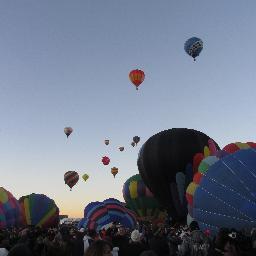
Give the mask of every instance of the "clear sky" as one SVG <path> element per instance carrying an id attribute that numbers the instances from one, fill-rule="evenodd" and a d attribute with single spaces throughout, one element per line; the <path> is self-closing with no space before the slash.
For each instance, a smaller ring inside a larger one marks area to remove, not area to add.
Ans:
<path id="1" fill-rule="evenodd" d="M 233 141 L 255 141 L 256 50 L 255 17 L 256 0 L 239 1 L 173 0 L 74 0 L 2 0 L 0 4 L 0 160 L 1 186 L 12 192 L 16 198 L 31 193 L 43 193 L 54 199 L 63 214 L 68 214 L 72 217 L 82 217 L 85 205 L 91 201 L 100 200 L 112 197 L 122 200 L 122 186 L 126 179 L 138 172 L 136 161 L 140 146 L 152 135 L 162 130 L 175 127 L 185 127 L 200 130 L 215 139 L 221 147 Z M 185 40 L 192 36 L 200 37 L 204 42 L 204 48 L 196 63 L 183 50 Z M 63 180 L 63 174 L 69 170 L 76 170 L 81 174 L 88 173 L 91 177 L 86 183 L 80 180 L 71 193 Z M 128 79 L 129 71 L 137 67 L 145 71 L 146 79 L 137 92 Z M 140 136 L 142 141 L 137 148 L 131 148 L 130 143 L 134 135 Z M 63 130 L 65 126 L 72 126 L 74 131 L 67 141 Z M 102 165 L 100 158 L 108 154 L 112 161 L 108 167 Z M 112 166 L 118 167 L 120 171 L 114 180 L 110 172 Z M 112 142 L 107 148 L 103 142 L 106 137 Z M 125 146 L 125 152 L 118 152 L 119 146 Z"/>

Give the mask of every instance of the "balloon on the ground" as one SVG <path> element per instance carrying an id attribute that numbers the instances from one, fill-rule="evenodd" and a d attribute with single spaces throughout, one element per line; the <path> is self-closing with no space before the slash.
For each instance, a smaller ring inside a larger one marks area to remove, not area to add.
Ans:
<path id="1" fill-rule="evenodd" d="M 114 177 L 115 179 L 115 177 L 118 172 L 118 168 L 116 167 L 112 167 L 111 170 L 111 172 Z"/>
<path id="2" fill-rule="evenodd" d="M 65 135 L 66 133 L 67 138 L 70 136 L 73 131 L 72 127 L 65 127 L 64 130 Z"/>
<path id="3" fill-rule="evenodd" d="M 195 60 L 197 56 L 198 57 L 201 52 L 203 48 L 203 42 L 200 38 L 194 37 L 192 37 L 186 41 L 184 45 L 184 49 L 188 55 L 189 55 Z"/>
<path id="4" fill-rule="evenodd" d="M 23 224 L 23 222 L 21 208 L 18 201 L 10 192 L 6 190 L 2 187 L 0 187 L 0 229 L 4 229 L 9 228 L 18 227 Z"/>
<path id="5" fill-rule="evenodd" d="M 234 228 L 239 230 L 244 229 L 250 229 L 256 226 L 256 150 L 251 148 L 241 150 L 223 157 L 208 167 L 201 169 L 202 175 L 201 179 L 190 184 L 186 192 L 193 195 L 192 201 L 188 200 L 192 207 L 191 215 L 199 224 L 202 229 L 209 229 L 215 232 L 221 227 Z"/>
<path id="6" fill-rule="evenodd" d="M 73 187 L 75 184 L 76 186 L 77 181 L 78 183 L 79 177 L 79 176 L 77 172 L 75 171 L 68 171 L 64 174 L 64 178 L 65 184 L 67 184 L 70 188 L 71 191 Z"/>
<path id="7" fill-rule="evenodd" d="M 45 195 L 32 193 L 32 194 L 21 197 L 19 200 L 26 225 L 30 225 L 45 228 L 53 227 L 58 225 L 59 221 L 59 209 L 56 205 L 54 201 Z"/>
<path id="8" fill-rule="evenodd" d="M 144 81 L 145 77 L 145 75 L 143 71 L 138 69 L 134 70 L 132 70 L 129 74 L 130 81 L 136 86 L 136 90 L 138 90 L 138 88 L 143 81 Z"/>
<path id="9" fill-rule="evenodd" d="M 166 213 L 165 212 L 160 210 L 160 204 L 148 188 L 147 188 L 139 174 L 137 174 L 131 177 L 124 183 L 122 193 L 123 191 L 123 197 L 126 203 L 126 206 L 137 214 L 141 220 L 152 221 L 157 221 L 164 222 L 166 217 Z"/>
<path id="10" fill-rule="evenodd" d="M 102 161 L 103 165 L 108 165 L 110 162 L 110 158 L 106 156 L 104 156 L 103 158 L 102 156 Z"/>
<path id="11" fill-rule="evenodd" d="M 78 225 L 78 228 L 82 228 L 82 227 L 90 229 L 94 229 L 98 231 L 108 224 L 114 222 L 120 223 L 122 225 L 127 228 L 133 229 L 136 224 L 136 217 L 135 213 L 125 207 L 124 204 L 116 199 L 111 198 L 105 200 L 102 202 L 92 202 L 87 205 L 84 210 L 84 217 Z"/>
<path id="12" fill-rule="evenodd" d="M 209 151 L 210 154 L 214 154 L 219 148 L 217 144 L 208 136 L 201 132 L 192 129 L 180 128 L 174 128 L 169 130 L 163 131 L 151 137 L 145 142 L 140 151 L 137 164 L 138 164 L 138 168 L 144 182 L 163 206 L 167 209 L 173 220 L 185 220 L 187 213 L 187 202 L 185 196 L 187 187 L 192 180 L 193 176 L 193 164 L 194 156 L 199 153 L 203 154 Z"/>
<path id="13" fill-rule="evenodd" d="M 139 142 L 140 140 L 140 137 L 138 136 L 134 136 L 133 138 L 133 142 L 135 143 L 136 146 Z"/>
<path id="14" fill-rule="evenodd" d="M 84 181 L 87 181 L 89 177 L 89 175 L 88 174 L 84 174 L 82 177 Z"/>

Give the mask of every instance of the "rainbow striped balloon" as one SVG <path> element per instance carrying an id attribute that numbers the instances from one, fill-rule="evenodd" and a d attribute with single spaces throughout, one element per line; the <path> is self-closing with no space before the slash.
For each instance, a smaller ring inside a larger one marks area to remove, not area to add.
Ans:
<path id="1" fill-rule="evenodd" d="M 10 192 L 6 190 L 2 187 L 0 187 L 0 229 L 2 229 L 16 227 L 20 226 L 22 223 L 22 218 L 21 209 L 18 201 L 13 196 Z"/>
<path id="2" fill-rule="evenodd" d="M 53 200 L 42 194 L 38 194 L 32 193 L 32 194 L 21 197 L 19 200 L 22 210 L 26 225 L 30 225 L 35 226 L 46 228 L 51 227 L 58 225 L 59 217 L 59 208 L 58 208 Z"/>
<path id="3" fill-rule="evenodd" d="M 140 219 L 145 220 L 153 221 L 154 220 L 160 220 L 164 221 L 166 216 L 165 212 L 160 210 L 160 204 L 148 188 L 144 183 L 140 175 L 136 174 L 128 179 L 124 184 L 123 187 L 123 196 L 125 201 L 128 208 L 136 212 Z"/>

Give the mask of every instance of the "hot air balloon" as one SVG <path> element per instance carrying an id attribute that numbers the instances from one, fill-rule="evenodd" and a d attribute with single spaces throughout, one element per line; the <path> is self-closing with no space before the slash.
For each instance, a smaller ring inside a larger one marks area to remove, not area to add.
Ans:
<path id="1" fill-rule="evenodd" d="M 133 142 L 135 143 L 136 146 L 139 142 L 140 140 L 140 137 L 138 136 L 134 136 L 133 138 Z"/>
<path id="2" fill-rule="evenodd" d="M 145 75 L 143 71 L 138 69 L 134 70 L 132 70 L 129 74 L 130 81 L 136 86 L 136 90 L 138 90 L 138 88 L 143 81 L 144 81 L 145 77 Z"/>
<path id="3" fill-rule="evenodd" d="M 192 37 L 185 42 L 184 47 L 185 50 L 187 54 L 191 56 L 194 60 L 195 62 L 197 55 L 198 57 L 203 48 L 203 41 L 200 39 L 196 37 Z"/>
<path id="4" fill-rule="evenodd" d="M 105 139 L 104 143 L 106 144 L 104 145 L 109 145 L 109 140 L 107 139 Z"/>
<path id="5" fill-rule="evenodd" d="M 124 207 L 124 203 L 122 203 L 116 199 L 111 198 L 100 202 L 92 202 L 87 205 L 84 210 L 84 217 L 78 225 L 78 229 L 82 228 L 93 229 L 99 231 L 105 226 L 110 223 L 115 222 L 119 223 L 127 228 L 133 229 L 136 224 L 136 217 L 135 213 L 130 210 Z"/>
<path id="6" fill-rule="evenodd" d="M 4 229 L 9 228 L 18 227 L 23 224 L 22 213 L 21 208 L 18 201 L 16 199 L 10 192 L 6 190 L 2 187 L 0 187 L 0 229 Z"/>
<path id="7" fill-rule="evenodd" d="M 114 177 L 115 179 L 115 177 L 118 172 L 118 168 L 114 167 L 111 168 L 111 173 L 112 173 Z"/>
<path id="8" fill-rule="evenodd" d="M 192 129 L 180 128 L 174 128 L 169 130 L 163 131 L 153 136 L 146 141 L 140 150 L 138 160 L 137 162 L 139 171 L 145 184 L 152 192 L 159 201 L 168 211 L 168 212 L 174 221 L 178 220 L 182 221 L 186 219 L 187 211 L 187 203 L 185 197 L 186 188 L 192 180 L 193 176 L 193 164 L 194 156 L 198 153 L 204 153 L 206 146 L 212 149 L 213 148 L 219 149 L 218 145 L 209 137 L 203 133 Z M 216 147 L 211 147 L 213 143 Z"/>
<path id="9" fill-rule="evenodd" d="M 102 157 L 102 162 L 104 165 L 108 165 L 110 162 L 110 158 L 106 156 Z"/>
<path id="10" fill-rule="evenodd" d="M 64 174 L 64 178 L 65 184 L 66 184 L 70 187 L 70 191 L 71 191 L 73 186 L 78 182 L 79 178 L 79 176 L 77 172 L 75 171 L 69 171 Z"/>
<path id="11" fill-rule="evenodd" d="M 89 177 L 89 175 L 88 174 L 84 174 L 82 177 L 84 181 L 87 181 Z"/>
<path id="12" fill-rule="evenodd" d="M 122 193 L 123 191 L 123 196 L 126 203 L 126 207 L 127 207 L 135 212 L 141 220 L 153 222 L 154 221 L 164 222 L 166 217 L 166 213 L 165 212 L 160 210 L 160 204 L 151 192 L 145 185 L 140 175 L 138 174 L 135 175 L 131 177 L 124 183 Z"/>
<path id="13" fill-rule="evenodd" d="M 135 142 L 131 142 L 131 144 L 134 148 L 135 145 Z"/>
<path id="14" fill-rule="evenodd" d="M 54 201 L 45 195 L 32 193 L 32 194 L 21 197 L 19 200 L 23 214 L 25 218 L 25 223 L 28 225 L 39 226 L 37 227 L 47 228 L 51 227 L 56 226 L 59 224 L 59 209 L 56 205 Z"/>
<path id="15" fill-rule="evenodd" d="M 198 182 L 193 181 L 187 189 L 187 193 L 191 195 L 192 201 L 188 200 L 191 205 L 191 216 L 198 222 L 201 229 L 204 230 L 208 229 L 216 233 L 220 227 L 234 228 L 238 230 L 245 229 L 249 230 L 256 226 L 256 198 L 255 194 L 256 180 L 256 150 L 252 148 L 239 150 L 237 152 L 225 156 L 218 160 L 214 163 L 203 169 L 202 176 Z"/>
<path id="16" fill-rule="evenodd" d="M 65 135 L 66 133 L 67 139 L 72 132 L 73 132 L 73 129 L 70 127 L 65 127 L 64 130 Z"/>
<path id="17" fill-rule="evenodd" d="M 124 151 L 124 147 L 119 147 L 119 149 L 121 152 Z"/>

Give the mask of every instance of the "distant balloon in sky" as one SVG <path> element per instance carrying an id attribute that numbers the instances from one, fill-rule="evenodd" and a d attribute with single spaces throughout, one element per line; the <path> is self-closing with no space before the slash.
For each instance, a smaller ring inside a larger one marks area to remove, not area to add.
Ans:
<path id="1" fill-rule="evenodd" d="M 89 175 L 88 174 L 84 174 L 82 177 L 84 181 L 87 181 L 89 177 Z"/>
<path id="2" fill-rule="evenodd" d="M 70 127 L 65 127 L 64 130 L 65 135 L 66 133 L 67 139 L 73 131 L 74 130 Z"/>
<path id="3" fill-rule="evenodd" d="M 144 81 L 145 77 L 145 75 L 143 71 L 138 69 L 134 70 L 132 70 L 129 74 L 130 81 L 136 86 L 136 90 L 138 90 L 138 88 L 143 81 Z"/>
<path id="4" fill-rule="evenodd" d="M 112 173 L 114 177 L 115 179 L 115 177 L 118 172 L 118 168 L 114 167 L 111 168 L 111 173 Z"/>
<path id="5" fill-rule="evenodd" d="M 203 48 L 203 42 L 200 38 L 194 37 L 193 37 L 189 39 L 185 42 L 184 48 L 187 54 L 194 58 L 194 62 L 196 59 L 196 57 L 198 57 Z"/>
<path id="6" fill-rule="evenodd" d="M 140 140 L 140 137 L 138 136 L 134 136 L 133 138 L 133 142 L 135 143 L 136 146 L 139 142 Z"/>
<path id="7" fill-rule="evenodd" d="M 131 142 L 131 144 L 134 148 L 135 145 L 135 142 Z"/>
<path id="8" fill-rule="evenodd" d="M 73 186 L 76 185 L 77 181 L 78 183 L 79 177 L 79 176 L 77 172 L 75 171 L 69 171 L 64 174 L 64 178 L 65 184 L 66 184 L 70 187 L 70 191 L 71 191 Z"/>
<path id="9" fill-rule="evenodd" d="M 119 147 L 119 149 L 121 152 L 124 151 L 124 147 Z"/>
<path id="10" fill-rule="evenodd" d="M 110 158 L 106 156 L 102 157 L 102 162 L 104 165 L 108 165 L 110 162 Z"/>
<path id="11" fill-rule="evenodd" d="M 109 140 L 107 139 L 104 141 L 105 145 L 109 145 Z"/>

